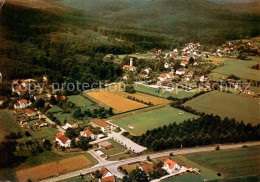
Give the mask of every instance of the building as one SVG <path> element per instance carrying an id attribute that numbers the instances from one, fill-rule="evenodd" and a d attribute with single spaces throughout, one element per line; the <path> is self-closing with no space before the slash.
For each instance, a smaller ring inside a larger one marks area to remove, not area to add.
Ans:
<path id="1" fill-rule="evenodd" d="M 181 168 L 177 163 L 176 161 L 173 161 L 168 158 L 165 158 L 163 167 L 161 168 L 165 170 L 170 174 L 174 172 L 178 172 Z"/>
<path id="2" fill-rule="evenodd" d="M 186 61 L 181 61 L 181 64 L 180 65 L 184 67 L 188 64 Z"/>
<path id="3" fill-rule="evenodd" d="M 16 94 L 21 95 L 29 91 L 29 88 L 28 87 L 24 87 L 21 85 L 13 85 L 12 88 L 12 92 L 14 93 L 18 93 Z"/>
<path id="4" fill-rule="evenodd" d="M 8 99 L 7 98 L 6 96 L 0 96 L 0 106 L 2 106 L 3 102 L 4 102 Z"/>
<path id="5" fill-rule="evenodd" d="M 59 146 L 66 148 L 69 148 L 71 144 L 71 140 L 64 135 L 60 133 L 59 132 L 56 136 L 56 141 L 57 141 Z"/>
<path id="6" fill-rule="evenodd" d="M 100 173 L 102 174 L 102 178 L 98 180 L 100 181 L 98 182 L 115 182 L 115 179 L 111 172 L 110 172 L 105 168 L 104 167 L 100 169 Z"/>
<path id="7" fill-rule="evenodd" d="M 147 68 L 143 71 L 145 71 L 147 75 L 153 70 L 149 67 L 150 68 Z"/>
<path id="8" fill-rule="evenodd" d="M 110 142 L 106 141 L 101 142 L 99 144 L 99 148 L 105 149 L 109 149 L 113 148 L 113 146 Z"/>
<path id="9" fill-rule="evenodd" d="M 139 168 L 147 174 L 149 175 L 150 174 L 153 172 L 153 165 L 149 163 L 142 163 L 140 167 Z"/>
<path id="10" fill-rule="evenodd" d="M 41 127 L 45 127 L 49 125 L 48 124 L 45 119 L 41 119 L 39 120 L 34 124 L 37 126 L 41 128 Z"/>
<path id="11" fill-rule="evenodd" d="M 79 124 L 78 126 L 78 123 L 74 123 L 76 122 L 69 120 L 71 121 L 67 121 L 65 125 L 65 126 L 62 127 L 66 130 L 69 128 L 75 128 L 73 129 L 78 128 Z"/>
<path id="12" fill-rule="evenodd" d="M 167 70 L 170 66 L 170 64 L 166 62 L 164 65 L 164 66 Z"/>
<path id="13" fill-rule="evenodd" d="M 136 67 L 127 65 L 124 65 L 123 68 L 123 70 L 134 71 L 136 70 Z"/>
<path id="14" fill-rule="evenodd" d="M 40 95 L 34 96 L 34 100 L 36 101 L 42 99 L 45 101 L 47 101 L 50 97 L 46 94 L 42 94 Z"/>
<path id="15" fill-rule="evenodd" d="M 95 138 L 95 137 L 93 133 L 89 130 L 87 128 L 87 130 L 80 132 L 80 135 L 83 137 L 90 137 L 93 141 Z"/>
<path id="16" fill-rule="evenodd" d="M 177 75 L 184 75 L 185 73 L 185 69 L 183 68 L 179 68 L 181 69 L 177 69 L 176 72 Z"/>
<path id="17" fill-rule="evenodd" d="M 37 115 L 37 112 L 33 110 L 29 109 L 26 109 L 25 112 L 27 116 L 32 117 Z"/>
<path id="18" fill-rule="evenodd" d="M 31 102 L 26 100 L 27 99 L 21 99 L 19 102 L 14 104 L 14 108 L 17 109 L 23 109 L 29 107 L 31 104 Z"/>
<path id="19" fill-rule="evenodd" d="M 101 128 L 102 132 L 109 132 L 111 128 L 110 129 L 110 125 L 106 122 L 98 118 L 94 118 L 96 119 L 92 119 L 90 122 L 93 127 L 97 127 Z"/>
<path id="20" fill-rule="evenodd" d="M 165 81 L 167 78 L 166 74 L 160 74 L 160 77 L 159 75 L 158 80 L 163 81 Z"/>

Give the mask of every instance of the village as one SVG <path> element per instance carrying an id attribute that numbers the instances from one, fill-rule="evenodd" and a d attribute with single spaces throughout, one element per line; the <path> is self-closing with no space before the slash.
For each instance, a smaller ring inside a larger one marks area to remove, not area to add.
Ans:
<path id="1" fill-rule="evenodd" d="M 258 90 L 251 90 L 249 86 L 259 87 L 259 81 L 249 80 L 241 80 L 232 74 L 225 77 L 214 77 L 211 71 L 225 66 L 221 58 L 246 60 L 248 56 L 259 56 L 260 48 L 248 42 L 242 43 L 230 42 L 212 52 L 202 51 L 200 43 L 190 43 L 182 49 L 175 49 L 169 53 L 159 50 L 149 53 L 149 62 L 138 58 L 139 54 L 123 57 L 121 62 L 124 73 L 118 82 L 105 85 L 106 89 L 118 85 L 125 84 L 123 92 L 113 93 L 94 88 L 92 91 L 86 90 L 77 95 L 68 95 L 60 90 L 54 90 L 48 80 L 48 75 L 43 75 L 42 79 L 17 79 L 12 81 L 12 96 L 8 98 L 4 96 L 0 97 L 0 104 L 2 108 L 8 108 L 10 113 L 26 137 L 18 137 L 18 133 L 12 133 L 9 137 L 16 134 L 19 142 L 27 144 L 36 142 L 39 150 L 31 153 L 41 153 L 41 147 L 61 153 L 71 153 L 87 151 L 100 163 L 108 161 L 119 161 L 128 158 L 139 156 L 147 153 L 147 148 L 131 140 L 131 137 L 140 134 L 137 123 L 143 122 L 136 119 L 136 123 L 126 122 L 119 124 L 119 120 L 129 113 L 133 115 L 140 111 L 145 112 L 169 105 L 169 101 L 176 101 L 186 102 L 185 98 L 191 99 L 207 92 L 214 91 L 241 94 L 252 99 L 258 99 L 260 94 Z M 97 178 L 102 182 L 111 181 L 116 181 L 129 173 L 128 168 L 132 165 L 141 170 L 153 181 L 157 181 L 186 173 L 193 173 L 200 176 L 200 169 L 191 166 L 187 163 L 181 165 L 174 161 L 171 155 L 157 160 L 149 159 L 130 164 L 125 169 L 123 165 L 119 167 L 120 175 L 114 173 L 103 167 L 90 175 L 93 180 Z M 192 118 L 186 110 L 176 109 L 178 117 Z M 112 54 L 103 59 L 114 59 Z M 141 132 L 145 133 L 147 122 Z M 132 95 L 139 91 L 141 95 Z M 158 176 L 154 178 L 155 171 Z M 19 148 L 24 148 L 22 143 Z M 121 100 L 122 105 L 118 104 Z M 32 85 L 36 87 L 31 89 Z"/>

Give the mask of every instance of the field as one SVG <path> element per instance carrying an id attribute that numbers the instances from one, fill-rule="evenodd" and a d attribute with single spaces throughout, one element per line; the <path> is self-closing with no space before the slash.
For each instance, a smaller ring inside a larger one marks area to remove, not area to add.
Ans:
<path id="1" fill-rule="evenodd" d="M 198 117 L 194 115 L 189 113 L 184 112 L 183 114 L 179 114 L 181 110 L 168 106 L 155 110 L 146 112 L 128 117 L 116 120 L 112 120 L 113 123 L 132 133 L 136 135 L 140 135 L 144 133 L 149 129 L 149 130 L 160 127 L 161 126 L 168 125 L 173 122 L 180 123 L 188 119 L 196 118 Z M 129 130 L 128 125 L 130 125 L 134 127 L 134 129 L 130 129 Z"/>
<path id="2" fill-rule="evenodd" d="M 147 105 L 130 100 L 125 98 L 118 95 L 116 95 L 110 92 L 101 91 L 99 92 L 93 92 L 85 93 L 88 95 L 101 102 L 110 107 L 111 107 L 116 110 L 120 112 L 125 112 L 142 108 L 147 107 Z"/>
<path id="3" fill-rule="evenodd" d="M 114 85 L 109 87 L 108 86 L 108 91 L 110 91 L 114 93 L 115 94 L 125 97 L 132 96 L 130 97 L 135 97 L 136 99 L 143 100 L 143 101 L 148 103 L 150 102 L 154 105 L 163 105 L 168 104 L 172 101 L 170 101 L 166 99 L 150 95 L 139 92 L 133 93 L 135 94 L 130 94 L 126 92 L 124 92 L 123 88 L 120 87 L 120 85 Z"/>
<path id="4" fill-rule="evenodd" d="M 73 103 L 78 107 L 86 107 L 90 108 L 94 106 L 95 104 L 83 97 L 84 96 L 78 95 L 74 95 L 72 96 L 68 96 L 68 100 Z"/>
<path id="5" fill-rule="evenodd" d="M 220 115 L 222 118 L 226 117 L 233 118 L 237 119 L 239 121 L 243 120 L 245 123 L 249 123 L 256 124 L 260 123 L 259 117 L 260 113 L 259 108 L 259 99 L 254 99 L 250 97 L 241 95 L 231 94 L 216 91 L 214 92 L 210 92 L 202 95 L 185 103 L 184 106 L 188 106 L 200 112 L 204 112 L 208 114 L 212 113 L 216 115 Z"/>
<path id="6" fill-rule="evenodd" d="M 179 99 L 183 99 L 183 98 L 192 96 L 197 93 L 195 92 L 188 92 L 181 90 L 171 92 L 169 91 L 165 91 L 161 90 L 159 93 L 155 91 L 157 91 L 157 89 L 148 87 L 141 85 L 134 85 L 135 90 L 140 92 L 149 94 L 159 97 L 166 98 L 171 97 L 169 96 L 175 97 Z"/>
<path id="7" fill-rule="evenodd" d="M 80 179 L 82 178 L 79 176 L 64 180 L 60 181 L 63 182 L 91 182 L 89 181 L 95 182 L 99 182 L 99 180 L 94 178 L 92 178 L 90 174 L 86 174 L 88 175 L 84 175 L 84 179 Z"/>
<path id="8" fill-rule="evenodd" d="M 111 155 L 116 155 L 120 153 L 122 153 L 127 150 L 127 148 L 121 145 L 113 140 L 106 140 L 109 142 L 113 145 L 113 148 L 109 149 L 101 149 L 101 151 L 105 154 L 103 155 L 113 156 Z"/>
<path id="9" fill-rule="evenodd" d="M 255 146 L 253 147 L 236 149 L 232 150 L 223 150 L 211 152 L 203 153 L 199 153 L 187 154 L 186 156 L 188 159 L 193 161 L 201 165 L 209 168 L 218 172 L 219 172 L 226 177 L 234 177 L 252 175 L 260 175 L 260 167 L 259 163 L 260 159 L 260 146 Z"/>
<path id="10" fill-rule="evenodd" d="M 17 132 L 21 131 L 21 129 L 13 117 L 12 117 L 10 112 L 6 110 L 0 110 L 0 141 L 4 139 L 5 136 L 11 132 Z"/>
<path id="11" fill-rule="evenodd" d="M 221 74 L 225 76 L 228 76 L 232 74 L 241 78 L 241 79 L 248 80 L 246 79 L 254 80 L 258 80 L 256 79 L 260 78 L 260 72 L 257 70 L 251 69 L 251 67 L 255 65 L 260 63 L 260 58 L 254 57 L 250 57 L 253 59 L 250 61 L 246 61 L 238 60 L 228 61 L 224 62 L 225 65 L 214 70 L 213 69 L 213 73 L 216 73 Z"/>
<path id="12" fill-rule="evenodd" d="M 79 156 L 67 159 L 64 159 L 57 162 L 54 162 L 42 165 L 32 168 L 20 170 L 19 169 L 16 173 L 17 177 L 21 182 L 25 182 L 29 179 L 31 179 L 33 181 L 37 181 L 48 177 L 53 176 L 57 174 L 65 173 L 71 171 L 77 170 L 88 167 L 92 164 L 91 163 L 85 156 L 81 155 L 82 156 Z"/>

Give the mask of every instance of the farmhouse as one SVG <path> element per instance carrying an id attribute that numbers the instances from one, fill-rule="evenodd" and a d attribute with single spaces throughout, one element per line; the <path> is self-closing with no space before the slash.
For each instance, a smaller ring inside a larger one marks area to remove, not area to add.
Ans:
<path id="1" fill-rule="evenodd" d="M 32 117 L 37 115 L 37 112 L 33 110 L 29 109 L 26 109 L 25 112 L 27 116 Z"/>
<path id="2" fill-rule="evenodd" d="M 102 178 L 98 180 L 100 181 L 98 182 L 115 182 L 115 179 L 111 172 L 110 172 L 105 168 L 104 167 L 100 169 L 100 173 L 102 174 Z"/>
<path id="3" fill-rule="evenodd" d="M 161 168 L 165 170 L 170 174 L 174 172 L 178 172 L 179 171 L 181 167 L 178 165 L 176 161 L 173 161 L 168 158 L 165 158 L 163 167 Z"/>
<path id="4" fill-rule="evenodd" d="M 94 139 L 95 138 L 93 133 L 89 130 L 88 129 L 84 131 L 79 132 L 81 133 L 79 134 L 83 137 L 90 137 L 93 141 Z"/>
<path id="5" fill-rule="evenodd" d="M 136 67 L 127 65 L 124 65 L 123 68 L 123 70 L 134 71 L 136 70 Z"/>
<path id="6" fill-rule="evenodd" d="M 67 121 L 65 125 L 65 126 L 62 127 L 65 129 L 65 130 L 69 128 L 78 128 L 78 124 L 73 121 L 69 120 L 71 121 Z"/>
<path id="7" fill-rule="evenodd" d="M 71 143 L 71 140 L 64 135 L 60 133 L 59 132 L 56 136 L 56 141 L 58 142 L 59 146 L 67 148 L 70 147 Z"/>
<path id="8" fill-rule="evenodd" d="M 106 132 L 110 131 L 110 125 L 106 122 L 98 118 L 94 118 L 96 119 L 92 119 L 90 122 L 93 127 L 97 127 L 101 128 L 102 132 Z"/>
<path id="9" fill-rule="evenodd" d="M 181 69 L 177 69 L 176 72 L 177 75 L 184 75 L 185 73 L 185 69 L 183 68 L 179 68 Z"/>
<path id="10" fill-rule="evenodd" d="M 111 149 L 113 146 L 110 142 L 106 141 L 101 142 L 99 144 L 99 148 L 107 149 Z"/>

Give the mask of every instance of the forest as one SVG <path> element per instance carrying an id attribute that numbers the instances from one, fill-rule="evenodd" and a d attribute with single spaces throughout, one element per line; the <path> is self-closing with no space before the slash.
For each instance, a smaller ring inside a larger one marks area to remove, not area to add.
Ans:
<path id="1" fill-rule="evenodd" d="M 249 141 L 255 141 L 260 139 L 260 123 L 256 126 L 252 126 L 251 124 L 245 124 L 243 121 L 239 122 L 234 119 L 230 119 L 226 118 L 222 119 L 218 116 L 210 115 L 204 115 L 197 119 L 187 120 L 180 124 L 175 123 L 149 131 L 149 130 L 141 136 L 133 136 L 132 139 L 136 142 L 140 144 L 149 148 L 150 150 L 157 151 L 175 148 L 200 146 L 205 145 L 224 143 L 235 143 Z"/>

